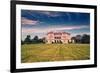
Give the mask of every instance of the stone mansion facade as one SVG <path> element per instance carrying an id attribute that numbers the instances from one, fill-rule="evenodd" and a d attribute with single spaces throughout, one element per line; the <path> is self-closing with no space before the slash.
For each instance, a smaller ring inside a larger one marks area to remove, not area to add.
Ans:
<path id="1" fill-rule="evenodd" d="M 46 43 L 50 44 L 51 43 L 70 43 L 71 42 L 71 38 L 70 33 L 64 32 L 48 32 L 46 36 Z"/>

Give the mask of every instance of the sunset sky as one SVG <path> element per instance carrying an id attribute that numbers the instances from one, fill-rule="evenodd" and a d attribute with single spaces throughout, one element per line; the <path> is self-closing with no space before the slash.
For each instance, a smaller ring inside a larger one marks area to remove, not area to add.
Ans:
<path id="1" fill-rule="evenodd" d="M 21 10 L 21 18 L 22 34 L 22 40 L 24 40 L 26 36 L 27 35 L 31 35 L 31 39 L 32 38 L 36 35 L 40 38 L 44 37 L 45 36 L 47 32 L 53 31 L 57 31 L 61 32 L 62 31 L 67 32 L 71 34 L 71 36 L 74 36 L 80 34 L 89 34 L 90 32 L 90 14 L 88 13 L 84 13 L 68 12 L 62 12 L 46 11 L 42 11 L 26 10 Z"/>

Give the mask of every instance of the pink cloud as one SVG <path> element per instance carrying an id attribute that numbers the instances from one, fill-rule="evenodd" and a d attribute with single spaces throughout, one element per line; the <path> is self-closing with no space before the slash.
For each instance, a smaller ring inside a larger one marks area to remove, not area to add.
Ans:
<path id="1" fill-rule="evenodd" d="M 70 30 L 79 29 L 88 28 L 88 26 L 67 26 L 69 27 L 60 28 L 63 30 Z"/>
<path id="2" fill-rule="evenodd" d="M 34 29 L 30 29 L 22 28 L 22 33 L 31 33 L 35 31 Z"/>
<path id="3" fill-rule="evenodd" d="M 79 31 L 79 29 L 90 28 L 87 26 L 67 26 L 63 27 L 65 26 L 61 27 L 62 26 L 58 27 L 57 26 L 55 27 L 49 28 L 45 31 L 51 31 L 49 30 L 53 31 L 57 31 L 68 30 L 74 30 L 78 29 Z"/>
<path id="4" fill-rule="evenodd" d="M 35 25 L 40 21 L 32 20 L 28 19 L 24 17 L 22 17 L 21 20 L 22 25 L 26 24 L 29 25 Z"/>
<path id="5" fill-rule="evenodd" d="M 33 28 L 35 29 L 29 28 L 22 28 L 22 33 L 46 33 L 52 31 L 57 31 L 70 30 L 77 30 L 87 28 L 89 28 L 89 26 L 69 26 L 63 27 L 65 26 L 61 27 L 59 27 L 55 26 L 57 27 L 52 27 L 46 28 L 42 29 L 44 28 L 40 29 L 42 28 L 38 29 L 40 28 Z"/>

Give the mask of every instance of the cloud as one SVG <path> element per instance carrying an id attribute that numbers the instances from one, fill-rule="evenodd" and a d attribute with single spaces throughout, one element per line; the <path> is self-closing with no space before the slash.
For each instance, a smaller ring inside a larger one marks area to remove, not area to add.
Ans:
<path id="1" fill-rule="evenodd" d="M 22 33 L 46 33 L 52 31 L 58 31 L 71 30 L 78 30 L 82 29 L 89 28 L 89 26 L 67 26 L 59 27 L 55 26 L 57 27 L 53 27 L 43 28 L 32 28 L 34 29 L 30 28 L 22 28 Z"/>
<path id="2" fill-rule="evenodd" d="M 73 30 L 78 29 L 89 28 L 88 26 L 69 26 L 61 28 L 61 30 Z"/>
<path id="3" fill-rule="evenodd" d="M 31 20 L 24 17 L 22 17 L 21 20 L 21 24 L 24 25 L 35 25 L 40 21 L 35 20 Z"/>
<path id="4" fill-rule="evenodd" d="M 56 17 L 61 15 L 61 14 L 57 12 L 52 12 L 47 11 L 43 12 L 38 12 L 46 15 L 49 17 Z"/>

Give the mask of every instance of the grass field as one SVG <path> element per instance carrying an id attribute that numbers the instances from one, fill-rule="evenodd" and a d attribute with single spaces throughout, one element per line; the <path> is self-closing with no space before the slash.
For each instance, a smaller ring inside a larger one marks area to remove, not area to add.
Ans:
<path id="1" fill-rule="evenodd" d="M 67 60 L 65 61 L 70 60 L 86 60 L 90 58 L 90 45 L 88 44 L 25 44 L 21 46 L 21 62 L 24 63 L 40 62 L 55 61 L 63 61 Z"/>

